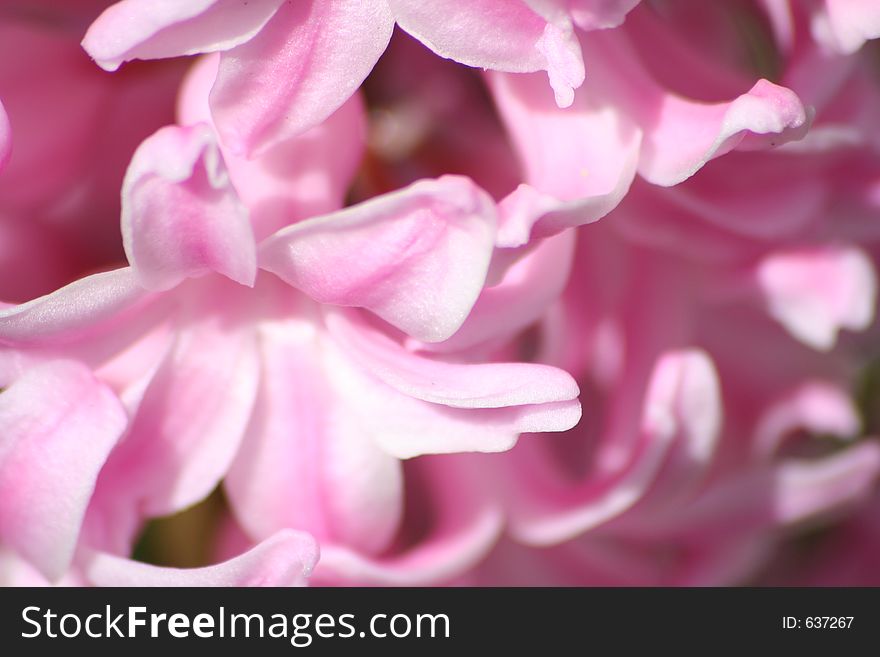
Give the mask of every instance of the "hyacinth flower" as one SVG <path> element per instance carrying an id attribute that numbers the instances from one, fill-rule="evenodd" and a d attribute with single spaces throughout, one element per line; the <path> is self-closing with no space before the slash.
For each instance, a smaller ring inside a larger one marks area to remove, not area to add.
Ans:
<path id="1" fill-rule="evenodd" d="M 877 85 L 865 41 L 877 36 L 878 9 L 869 2 L 761 0 L 741 3 L 528 0 L 319 2 L 200 0 L 173 3 L 127 0 L 108 7 L 82 41 L 91 56 L 109 71 L 127 61 L 204 53 L 181 88 L 177 125 L 162 128 L 140 146 L 121 180 L 132 142 L 107 159 L 107 189 L 122 186 L 122 246 L 130 266 L 83 278 L 44 297 L 0 310 L 0 573 L 6 583 L 110 584 L 350 584 L 731 584 L 762 580 L 764 570 L 789 553 L 788 537 L 872 507 L 880 471 L 880 451 L 852 391 L 876 340 Z M 177 570 L 139 563 L 131 556 L 145 523 L 219 496 L 224 497 L 223 530 L 206 569 Z M 16 145 L 34 165 L 16 179 L 26 181 L 48 156 L 28 143 L 10 92 L 3 88 Z M 53 14 L 78 37 L 107 2 L 83 0 Z M 75 111 L 59 124 L 58 143 L 86 133 Z M 40 14 L 46 6 L 15 1 L 0 17 Z M 81 184 L 34 192 L 31 209 Z M 858 516 L 845 526 L 870 547 L 870 528 Z M 20 221 L 10 242 L 30 250 Z M 0 163 L 10 135 L 0 119 Z M 13 196 L 37 189 L 10 179 Z M 137 63 L 105 79 L 138 73 Z"/>
<path id="2" fill-rule="evenodd" d="M 460 351 L 447 359 L 424 356 L 405 348 L 406 339 L 437 343 L 457 332 L 482 290 L 494 248 L 497 208 L 492 199 L 466 179 L 454 176 L 423 182 L 332 214 L 293 223 L 257 241 L 248 209 L 278 199 L 269 174 L 286 153 L 268 153 L 263 159 L 231 161 L 228 171 L 209 124 L 162 128 L 138 148 L 123 184 L 122 233 L 131 267 L 88 277 L 47 296 L 2 312 L 4 398 L 23 399 L 42 389 L 41 368 L 76 368 L 116 410 L 102 441 L 92 441 L 88 467 L 77 468 L 78 477 L 59 478 L 60 485 L 76 486 L 67 521 L 48 536 L 18 530 L 19 510 L 12 500 L 3 540 L 49 578 L 58 578 L 92 548 L 128 556 L 144 518 L 174 513 L 202 499 L 224 480 L 233 513 L 255 543 L 291 526 L 312 532 L 323 544 L 388 561 L 403 510 L 401 459 L 424 453 L 508 450 L 521 432 L 565 430 L 579 419 L 578 387 L 566 372 L 540 364 L 495 362 L 484 353 Z M 318 138 L 337 140 L 339 133 L 358 134 L 360 121 L 357 99 L 334 117 L 334 130 L 319 131 Z M 52 465 L 32 456 L 34 469 L 7 470 L 9 488 L 26 488 L 24 478 L 53 477 Z M 465 519 L 445 523 L 435 540 L 454 543 L 472 524 L 486 520 L 470 508 Z M 19 403 L 10 421 L 27 427 L 31 413 Z M 436 549 L 437 557 L 462 561 L 457 551 Z M 270 224 L 278 215 L 271 209 L 254 217 Z M 419 555 L 405 554 L 400 569 L 418 563 Z M 42 398 L 56 400 L 51 376 Z M 347 175 L 338 162 L 323 175 Z M 69 425 L 88 432 L 90 417 Z M 336 183 L 325 188 L 331 197 L 347 185 Z M 66 439 L 48 430 L 45 442 Z M 41 527 L 48 519 L 32 516 L 31 525 Z M 305 149 L 315 135 L 301 137 Z M 108 421 L 100 411 L 94 422 Z"/>

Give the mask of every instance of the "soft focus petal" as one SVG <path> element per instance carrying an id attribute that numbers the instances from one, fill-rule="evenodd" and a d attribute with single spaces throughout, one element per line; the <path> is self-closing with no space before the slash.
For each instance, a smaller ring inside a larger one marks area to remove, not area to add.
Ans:
<path id="1" fill-rule="evenodd" d="M 850 54 L 855 52 L 868 40 L 880 37 L 880 6 L 873 0 L 823 0 L 824 10 L 816 12 L 812 18 L 812 31 L 814 38 L 833 50 L 843 54 Z"/>
<path id="2" fill-rule="evenodd" d="M 73 555 L 85 511 L 93 492 L 97 476 L 109 453 L 126 427 L 127 417 L 119 401 L 110 389 L 96 380 L 87 368 L 71 361 L 57 361 L 31 370 L 0 393 L 0 538 L 36 566 L 47 578 L 56 579 L 64 573 Z"/>
<path id="3" fill-rule="evenodd" d="M 282 230 L 260 245 L 260 267 L 272 272 L 322 303 L 367 308 L 416 339 L 433 343 L 448 338 L 462 325 L 483 287 L 492 253 L 496 226 L 496 208 L 490 197 L 466 178 L 448 176 L 435 181 L 421 181 L 409 187 L 333 214 L 302 222 Z"/>
<path id="4" fill-rule="evenodd" d="M 283 141 L 256 158 L 251 159 L 233 154 L 220 143 L 221 151 L 235 189 L 248 210 L 255 235 L 258 241 L 288 225 L 307 218 L 333 212 L 343 207 L 346 195 L 363 156 L 367 130 L 364 102 L 361 93 L 356 93 L 325 121 L 297 136 Z M 179 121 L 184 125 L 194 125 L 201 122 L 213 125 L 208 97 L 217 72 L 220 55 L 210 55 L 200 59 L 191 69 L 181 90 L 178 108 Z"/>
<path id="5" fill-rule="evenodd" d="M 393 18 L 385 0 L 330 0 L 323 2 L 311 1 L 283 3 L 274 18 L 254 39 L 222 55 L 216 84 L 211 93 L 211 105 L 218 130 L 224 145 L 237 155 L 248 155 L 260 152 L 286 138 L 291 137 L 319 124 L 334 112 L 357 90 L 387 46 L 393 29 Z"/>
<path id="6" fill-rule="evenodd" d="M 618 204 L 628 189 L 636 172 L 641 144 L 641 130 L 626 114 L 614 110 L 599 90 L 601 81 L 591 78 L 588 89 L 578 95 L 575 104 L 565 111 L 556 109 L 548 92 L 537 76 L 493 74 L 489 78 L 495 100 L 521 157 L 527 183 L 508 196 L 500 205 L 502 216 L 498 240 L 499 246 L 514 247 L 524 244 L 530 236 L 541 237 L 558 232 L 564 228 L 589 223 L 602 217 Z"/>
<path id="7" fill-rule="evenodd" d="M 226 493 L 239 524 L 257 540 L 283 527 L 309 530 L 319 541 L 343 543 L 364 554 L 377 553 L 387 547 L 397 528 L 402 510 L 402 474 L 399 461 L 382 450 L 349 410 L 337 397 L 327 381 L 322 356 L 326 348 L 312 323 L 292 320 L 265 327 L 260 333 L 262 376 L 254 413 L 239 452 L 225 480 Z"/>
<path id="8" fill-rule="evenodd" d="M 322 556 L 312 581 L 317 585 L 334 584 L 340 585 L 421 586 L 441 584 L 473 567 L 485 556 L 497 539 L 503 527 L 503 512 L 491 493 L 491 484 L 485 475 L 484 462 L 465 455 L 446 455 L 438 457 L 424 457 L 407 463 L 407 512 L 395 547 L 379 555 L 366 554 L 339 544 L 322 545 Z"/>
<path id="9" fill-rule="evenodd" d="M 304 586 L 318 560 L 319 552 L 318 545 L 311 536 L 303 532 L 287 530 L 277 533 L 242 555 L 220 564 L 201 568 L 181 569 L 155 566 L 103 553 L 92 553 L 83 569 L 88 581 L 96 586 L 125 587 L 247 587 L 266 586 L 289 587 Z"/>
<path id="10" fill-rule="evenodd" d="M 819 382 L 814 382 L 804 385 L 771 406 L 761 419 L 756 429 L 755 446 L 757 453 L 767 458 L 773 456 L 796 430 L 803 429 L 818 435 L 829 434 L 843 438 L 851 438 L 857 434 L 861 424 L 857 409 L 848 392 L 832 385 Z"/>
<path id="11" fill-rule="evenodd" d="M 122 232 L 126 253 L 140 283 L 150 289 L 161 290 L 171 288 L 186 278 L 216 271 L 244 285 L 253 285 L 256 275 L 256 246 L 246 210 L 233 188 L 210 127 L 202 124 L 189 128 L 165 127 L 143 142 L 135 153 L 123 183 L 122 198 Z"/>
<path id="12" fill-rule="evenodd" d="M 247 41 L 257 34 L 278 9 L 284 0 L 184 0 L 123 0 L 109 7 L 90 27 L 83 41 L 83 46 L 101 67 L 109 71 L 116 70 L 123 62 L 135 59 L 154 59 L 226 50 Z"/>
<path id="13" fill-rule="evenodd" d="M 622 24 L 627 13 L 633 9 L 642 0 L 569 0 L 568 9 L 574 22 L 583 30 L 604 29 L 616 27 Z"/>
<path id="14" fill-rule="evenodd" d="M 467 349 L 494 339 L 510 338 L 518 332 L 539 321 L 562 292 L 569 278 L 576 239 L 574 231 L 569 231 L 542 241 L 530 252 L 507 269 L 498 285 L 484 288 L 472 311 L 463 325 L 451 338 L 439 343 L 408 343 L 409 347 L 440 352 L 450 352 Z"/>
<path id="15" fill-rule="evenodd" d="M 656 365 L 643 403 L 639 443 L 619 470 L 607 476 L 588 479 L 580 486 L 544 491 L 543 495 L 522 495 L 521 503 L 517 503 L 511 529 L 517 539 L 535 545 L 548 545 L 572 538 L 620 515 L 641 500 L 654 484 L 671 454 L 680 460 L 684 457 L 703 468 L 719 435 L 721 410 L 719 384 L 713 365 L 704 352 L 685 351 L 666 354 Z M 672 454 L 675 446 L 682 454 Z M 564 482 L 550 482 L 557 487 Z"/>
<path id="16" fill-rule="evenodd" d="M 11 129 L 8 117 L 1 101 L 0 103 L 0 170 L 2 170 L 9 158 L 11 151 L 12 142 L 11 133 Z"/>
<path id="17" fill-rule="evenodd" d="M 830 247 L 773 253 L 760 263 L 756 272 L 757 281 L 771 315 L 796 338 L 817 349 L 828 350 L 834 345 L 839 331 L 844 328 L 856 331 L 865 329 L 874 318 L 877 290 L 876 276 L 872 263 L 862 251 L 854 248 L 837 248 Z"/>
<path id="18" fill-rule="evenodd" d="M 235 318 L 217 316 L 207 311 L 218 303 L 235 304 L 235 291 L 220 278 L 218 284 L 190 290 L 179 302 L 185 309 L 175 341 L 145 391 L 132 421 L 130 432 L 114 452 L 99 480 L 95 505 L 107 513 L 106 522 L 111 522 L 115 513 L 127 514 L 134 510 L 154 516 L 175 513 L 207 496 L 220 482 L 236 453 L 252 412 L 258 382 L 259 364 L 254 335 L 245 328 L 235 325 Z M 121 518 L 117 524 L 122 527 L 126 524 Z"/>
<path id="19" fill-rule="evenodd" d="M 567 16 L 561 14 L 564 20 L 550 22 L 528 7 L 528 3 L 493 0 L 478 0 L 466 2 L 447 0 L 427 3 L 416 0 L 390 0 L 399 26 L 441 56 L 470 66 L 500 71 L 520 73 L 547 70 L 559 107 L 568 107 L 572 102 L 575 90 L 584 81 L 584 64 L 579 45 Z"/>
<path id="20" fill-rule="evenodd" d="M 678 522 L 683 530 L 698 533 L 716 533 L 721 536 L 776 527 L 782 524 L 801 523 L 825 516 L 866 498 L 870 494 L 880 475 L 880 445 L 872 441 L 856 445 L 842 452 L 817 459 L 789 459 L 773 467 L 754 468 L 715 486 L 686 511 Z"/>
<path id="21" fill-rule="evenodd" d="M 651 118 L 646 134 L 639 173 L 652 183 L 668 186 L 676 184 L 688 178 L 707 162 L 735 148 L 755 148 L 767 145 L 773 146 L 804 136 L 811 117 L 793 91 L 761 79 L 746 93 L 728 103 L 712 104 L 695 103 L 669 94 L 657 99 L 656 116 Z"/>

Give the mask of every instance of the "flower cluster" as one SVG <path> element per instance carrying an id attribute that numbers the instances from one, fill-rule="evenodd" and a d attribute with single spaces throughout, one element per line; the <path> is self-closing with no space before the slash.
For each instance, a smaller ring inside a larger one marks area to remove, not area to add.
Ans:
<path id="1" fill-rule="evenodd" d="M 880 466 L 877 283 L 880 254 L 880 61 L 880 4 L 873 0 L 210 0 L 7 0 L 0 10 L 0 364 L 0 583 L 8 585 L 730 585 L 751 582 L 861 584 L 880 578 Z M 175 521 L 199 550 L 195 559 L 158 557 L 154 530 Z"/>

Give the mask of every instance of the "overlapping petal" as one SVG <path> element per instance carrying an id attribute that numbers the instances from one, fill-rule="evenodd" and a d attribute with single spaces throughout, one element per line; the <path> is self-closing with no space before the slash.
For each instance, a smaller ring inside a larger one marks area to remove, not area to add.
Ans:
<path id="1" fill-rule="evenodd" d="M 35 566 L 49 579 L 56 579 L 64 574 L 74 554 L 81 524 L 94 489 L 97 477 L 109 454 L 126 428 L 127 416 L 118 399 L 108 387 L 95 379 L 87 367 L 72 361 L 55 361 L 30 370 L 0 393 L 0 538 Z"/>
<path id="2" fill-rule="evenodd" d="M 123 62 L 135 59 L 154 59 L 227 50 L 247 41 L 257 34 L 283 4 L 283 0 L 252 0 L 248 2 L 233 0 L 123 0 L 107 8 L 91 26 L 83 41 L 83 46 L 101 67 L 109 71 L 116 70 Z"/>
<path id="3" fill-rule="evenodd" d="M 232 186 L 211 128 L 203 123 L 189 128 L 169 127 L 163 128 L 145 141 L 134 154 L 122 187 L 122 234 L 126 253 L 140 284 L 149 289 L 162 290 L 172 288 L 186 278 L 216 271 L 244 285 L 253 285 L 257 270 L 255 242 L 247 211 Z"/>
<path id="4" fill-rule="evenodd" d="M 448 338 L 461 326 L 479 295 L 485 281 L 494 245 L 496 225 L 496 206 L 489 196 L 466 178 L 448 176 L 435 181 L 421 181 L 407 188 L 326 216 L 303 221 L 280 231 L 260 245 L 259 257 L 260 267 L 269 271 L 323 303 L 366 308 L 417 339 L 433 343 Z"/>

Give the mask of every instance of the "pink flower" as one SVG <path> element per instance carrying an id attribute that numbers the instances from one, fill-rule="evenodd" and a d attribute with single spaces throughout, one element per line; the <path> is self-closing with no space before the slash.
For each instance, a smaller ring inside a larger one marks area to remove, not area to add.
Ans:
<path id="1" fill-rule="evenodd" d="M 22 553 L 49 578 L 59 577 L 74 545 L 126 555 L 144 518 L 174 513 L 202 499 L 224 479 L 233 513 L 255 543 L 287 527 L 308 530 L 326 546 L 360 559 L 389 549 L 400 531 L 404 483 L 400 460 L 425 453 L 508 450 L 521 432 L 565 430 L 579 419 L 578 388 L 566 372 L 539 364 L 493 362 L 480 352 L 457 351 L 448 358 L 407 350 L 404 337 L 427 342 L 442 341 L 458 331 L 481 292 L 494 247 L 496 204 L 464 177 L 418 182 L 408 188 L 328 215 L 300 221 L 257 243 L 246 207 L 232 183 L 252 173 L 252 200 L 268 189 L 258 178 L 266 161 L 240 162 L 238 172 L 227 171 L 209 125 L 161 129 L 137 150 L 123 185 L 123 238 L 132 267 L 88 277 L 45 297 L 1 313 L 4 384 L 25 398 L 54 399 L 34 373 L 63 359 L 89 380 L 114 414 L 104 442 L 95 444 L 88 467 L 75 467 L 81 492 L 54 541 L 16 529 L 28 521 L 12 497 L 8 527 Z M 439 547 L 426 550 L 451 563 L 438 569 L 444 575 L 475 560 Z M 467 512 L 464 529 L 441 529 L 431 544 L 454 540 L 479 519 Z M 24 456 L 43 463 L 24 440 Z M 485 550 L 485 537 L 471 552 Z"/>
<path id="2" fill-rule="evenodd" d="M 0 70 L 0 279 L 10 281 L 6 299 L 31 302 L 0 305 L 0 581 L 13 584 L 148 585 L 416 585 L 449 584 L 707 585 L 852 581 L 827 567 L 828 553 L 844 554 L 870 570 L 880 465 L 875 397 L 880 193 L 880 94 L 867 40 L 880 36 L 880 6 L 863 0 L 760 0 L 752 3 L 642 2 L 635 0 L 325 0 L 145 0 L 9 3 L 0 12 L 1 48 L 25 68 Z M 156 519 L 210 506 L 223 528 L 203 546 L 209 566 L 181 571 L 137 562 L 142 533 Z M 75 43 L 101 9 L 81 43 L 108 72 L 131 60 L 197 55 L 177 97 L 177 125 L 166 125 L 181 63 L 130 65 L 110 77 L 92 67 Z M 829 552 L 803 553 L 797 537 L 819 529 Z M 107 225 L 121 214 L 121 241 Z"/>
<path id="3" fill-rule="evenodd" d="M 291 3 L 280 0 L 258 0 L 246 4 L 235 0 L 189 0 L 185 2 L 149 2 L 142 0 L 122 0 L 105 11 L 85 35 L 84 47 L 106 70 L 114 70 L 127 60 L 222 52 L 217 80 L 211 92 L 211 105 L 223 141 L 237 154 L 251 153 L 321 123 L 357 89 L 387 46 L 395 22 L 438 54 L 472 66 L 512 72 L 547 71 L 560 106 L 571 105 L 575 89 L 584 81 L 584 66 L 574 27 L 591 30 L 618 26 L 639 0 L 578 0 L 572 3 L 555 0 L 477 1 L 448 0 L 429 4 L 407 0 L 371 0 Z"/>

